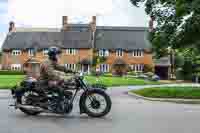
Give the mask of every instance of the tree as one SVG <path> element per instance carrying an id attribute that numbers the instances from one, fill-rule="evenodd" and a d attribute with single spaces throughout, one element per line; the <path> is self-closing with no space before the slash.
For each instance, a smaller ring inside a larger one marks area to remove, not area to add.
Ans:
<path id="1" fill-rule="evenodd" d="M 200 0 L 146 0 L 130 0 L 133 4 L 134 5 L 138 7 L 140 3 L 144 3 L 145 5 L 145 10 L 148 15 L 154 18 L 157 23 L 157 25 L 153 32 L 151 33 L 150 34 L 153 47 L 156 52 L 158 57 L 164 55 L 162 54 L 166 54 L 166 49 L 169 47 L 175 49 L 191 47 L 199 48 L 200 46 L 200 37 L 199 39 L 200 33 Z"/>
<path id="2" fill-rule="evenodd" d="M 184 56 L 182 57 L 191 59 L 191 63 L 185 62 L 183 68 L 183 69 L 190 66 L 188 65 L 195 66 L 192 71 L 200 73 L 200 59 L 200 46 L 200 0 L 145 0 L 130 0 L 134 6 L 138 7 L 141 3 L 145 4 L 145 10 L 147 14 L 151 17 L 151 23 L 152 21 L 156 22 L 156 27 L 150 32 L 149 36 L 149 40 L 152 42 L 153 48 L 158 58 L 165 55 L 169 54 L 167 49 L 170 48 L 174 51 L 171 51 L 176 55 Z M 178 60 L 174 61 L 177 62 Z M 188 73 L 190 72 L 185 72 Z"/>

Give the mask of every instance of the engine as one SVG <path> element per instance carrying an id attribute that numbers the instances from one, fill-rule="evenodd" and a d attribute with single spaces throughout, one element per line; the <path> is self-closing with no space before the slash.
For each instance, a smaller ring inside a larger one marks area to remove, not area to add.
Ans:
<path id="1" fill-rule="evenodd" d="M 72 105 L 71 100 L 73 96 L 73 93 L 70 91 L 65 90 L 64 92 L 64 96 L 65 97 L 61 98 L 58 93 L 54 93 L 54 92 L 47 96 L 49 97 L 48 104 L 49 108 L 48 109 L 54 112 L 59 113 L 60 111 L 60 113 L 64 112 L 67 113 L 71 112 L 73 106 Z"/>

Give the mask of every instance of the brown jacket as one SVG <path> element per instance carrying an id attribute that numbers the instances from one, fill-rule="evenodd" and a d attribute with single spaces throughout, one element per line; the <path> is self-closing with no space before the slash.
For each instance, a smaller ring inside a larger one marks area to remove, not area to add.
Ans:
<path id="1" fill-rule="evenodd" d="M 66 67 L 58 64 L 56 64 L 49 60 L 45 60 L 41 65 L 40 72 L 40 79 L 45 80 L 65 80 L 70 79 L 74 76 L 73 75 L 72 73 L 68 73 L 68 74 L 66 73 L 71 71 L 69 70 L 67 70 Z"/>

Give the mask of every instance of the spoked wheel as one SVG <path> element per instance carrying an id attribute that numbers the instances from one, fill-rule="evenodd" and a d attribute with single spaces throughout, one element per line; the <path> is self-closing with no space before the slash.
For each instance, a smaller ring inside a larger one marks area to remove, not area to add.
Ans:
<path id="1" fill-rule="evenodd" d="M 106 115 L 110 112 L 111 108 L 111 103 L 112 105 L 110 97 L 103 91 L 101 90 L 96 90 L 96 91 L 88 93 L 88 94 L 85 98 L 84 100 L 85 110 L 88 115 L 92 117 L 101 117 Z"/>
<path id="2" fill-rule="evenodd" d="M 38 94 L 34 92 L 35 93 L 31 92 L 25 92 L 23 96 L 18 98 L 17 101 L 18 104 L 27 105 L 31 104 L 31 101 L 29 101 L 28 96 L 33 95 L 38 95 Z M 40 114 L 40 111 L 37 111 L 33 110 L 20 107 L 19 109 L 24 113 L 28 115 L 36 115 Z"/>

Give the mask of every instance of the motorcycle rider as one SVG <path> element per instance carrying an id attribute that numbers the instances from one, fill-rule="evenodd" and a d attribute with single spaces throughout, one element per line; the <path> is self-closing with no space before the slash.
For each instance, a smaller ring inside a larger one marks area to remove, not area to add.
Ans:
<path id="1" fill-rule="evenodd" d="M 48 81 L 48 88 L 50 88 L 63 89 L 59 87 L 58 83 L 70 83 L 72 80 L 74 76 L 74 72 L 71 70 L 66 69 L 66 67 L 58 64 L 59 60 L 59 56 L 62 52 L 61 51 L 58 47 L 50 47 L 48 51 L 48 59 L 43 62 L 42 62 L 40 70 L 40 81 L 44 81 L 46 84 Z"/>

